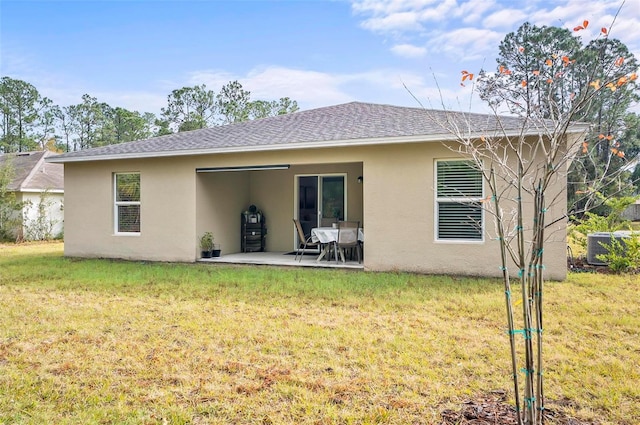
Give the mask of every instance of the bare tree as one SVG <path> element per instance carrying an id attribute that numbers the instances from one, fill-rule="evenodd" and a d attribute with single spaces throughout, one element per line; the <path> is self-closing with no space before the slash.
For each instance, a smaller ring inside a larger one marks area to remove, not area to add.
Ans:
<path id="1" fill-rule="evenodd" d="M 619 73 L 581 72 L 584 77 L 579 90 L 566 88 L 577 83 L 573 79 L 569 85 L 565 79 L 572 67 L 582 66 L 568 51 L 551 52 L 540 48 L 548 56 L 539 58 L 514 82 L 512 70 L 500 64 L 496 73 L 484 73 L 477 79 L 466 70 L 462 75 L 463 84 L 471 82 L 473 87 L 491 88 L 488 98 L 495 114 L 480 126 L 476 115 L 470 114 L 448 114 L 446 119 L 433 117 L 456 141 L 446 146 L 469 160 L 483 176 L 486 197 L 475 204 L 493 218 L 494 230 L 489 232 L 499 245 L 501 262 L 500 268 L 504 285 L 508 331 L 516 408 L 520 424 L 539 424 L 543 422 L 544 402 L 543 346 L 543 308 L 545 247 L 551 242 L 566 242 L 566 226 L 557 224 L 567 220 L 566 199 L 566 184 L 569 167 L 578 156 L 590 154 L 589 141 L 583 137 L 592 129 L 588 123 L 576 123 L 592 105 L 600 104 L 614 92 L 638 79 L 635 72 Z M 599 138 L 608 138 L 608 159 L 624 157 L 622 148 L 614 138 L 600 133 Z M 530 63 L 525 47 L 513 44 L 512 60 Z M 498 112 L 505 104 L 516 117 L 504 117 Z M 626 58 L 617 56 L 611 66 L 622 65 Z M 611 28 L 602 28 L 600 38 L 607 38 Z M 611 43 L 591 43 L 606 49 Z M 585 21 L 574 30 L 579 31 L 589 24 Z M 522 348 L 517 349 L 520 336 L 523 340 Z M 520 303 L 521 316 L 515 312 Z M 514 128 L 514 119 L 519 121 Z"/>

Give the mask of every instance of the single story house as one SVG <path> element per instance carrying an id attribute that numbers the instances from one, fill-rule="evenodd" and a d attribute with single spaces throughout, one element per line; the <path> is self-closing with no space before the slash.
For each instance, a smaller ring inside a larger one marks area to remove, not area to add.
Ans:
<path id="1" fill-rule="evenodd" d="M 500 274 L 499 246 L 491 234 L 491 217 L 476 205 L 486 190 L 463 156 L 456 152 L 455 137 L 439 123 L 463 117 L 477 138 L 499 128 L 496 116 L 353 102 L 274 117 L 163 136 L 63 154 L 47 160 L 65 165 L 66 216 L 65 247 L 66 256 L 119 258 L 140 260 L 194 262 L 200 257 L 199 237 L 210 230 L 225 254 L 241 252 L 241 215 L 251 205 L 256 205 L 267 220 L 266 250 L 284 252 L 298 249 L 298 236 L 291 218 L 300 219 L 306 229 L 331 223 L 336 218 L 360 221 L 365 233 L 363 268 L 376 271 L 395 270 L 418 272 L 495 276 Z M 566 219 L 553 223 L 553 238 L 545 249 L 547 278 L 564 279 L 566 272 Z M 470 178 L 476 186 L 467 200 L 452 200 L 435 189 L 445 177 L 464 186 Z M 502 130 L 517 136 L 522 130 L 522 121 L 514 116 L 499 119 Z M 565 196 L 552 206 L 554 215 L 565 215 Z M 559 193 L 567 193 L 564 175 L 555 184 Z"/>
<path id="2" fill-rule="evenodd" d="M 21 215 L 22 226 L 17 231 L 15 235 L 16 239 L 36 240 L 57 237 L 63 234 L 64 220 L 64 165 L 55 163 L 49 163 L 44 160 L 53 155 L 51 151 L 36 151 L 13 153 L 0 155 L 0 167 L 8 166 L 12 168 L 12 178 L 7 187 L 8 191 L 15 193 L 17 201 L 23 204 Z"/>

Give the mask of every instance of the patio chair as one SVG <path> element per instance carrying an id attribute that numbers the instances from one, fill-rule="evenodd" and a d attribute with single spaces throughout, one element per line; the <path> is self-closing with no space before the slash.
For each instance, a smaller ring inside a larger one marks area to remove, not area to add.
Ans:
<path id="1" fill-rule="evenodd" d="M 358 263 L 361 263 L 361 254 L 360 245 L 358 241 L 358 237 L 359 221 L 340 221 L 338 224 L 338 236 L 337 240 L 334 244 L 334 251 L 336 258 L 336 262 L 339 262 L 338 253 L 342 262 L 346 262 L 345 255 L 345 249 L 355 249 L 357 254 Z"/>
<path id="2" fill-rule="evenodd" d="M 306 236 L 303 231 L 302 226 L 299 220 L 293 219 L 295 225 L 298 233 L 299 245 L 294 261 L 298 259 L 298 256 L 300 256 L 300 263 L 307 247 L 311 247 L 315 248 L 320 247 L 321 244 L 318 242 L 313 242 L 311 236 Z M 302 248 L 302 252 L 300 252 L 300 248 Z"/>

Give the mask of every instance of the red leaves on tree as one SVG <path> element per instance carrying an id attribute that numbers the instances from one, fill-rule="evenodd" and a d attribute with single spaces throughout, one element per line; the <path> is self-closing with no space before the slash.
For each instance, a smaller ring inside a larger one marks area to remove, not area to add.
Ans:
<path id="1" fill-rule="evenodd" d="M 584 20 L 582 25 L 579 25 L 573 28 L 573 31 L 579 31 L 587 28 L 589 24 L 589 22 L 588 20 Z"/>
<path id="2" fill-rule="evenodd" d="M 461 70 L 462 77 L 462 81 L 468 80 L 472 80 L 474 76 L 474 74 L 469 72 L 465 70 L 463 70 L 462 72 Z"/>
<path id="3" fill-rule="evenodd" d="M 462 78 L 460 85 L 464 87 L 464 81 L 469 80 L 469 81 L 473 80 L 474 76 L 474 74 L 469 72 L 465 70 L 463 70 L 462 72 L 461 70 Z"/>
<path id="4" fill-rule="evenodd" d="M 610 135 L 606 136 L 603 134 L 599 134 L 598 137 L 601 140 L 605 140 L 610 141 L 612 146 L 610 150 L 611 150 L 612 155 L 614 155 L 620 158 L 624 158 L 625 154 L 622 150 L 618 149 L 620 145 L 620 143 L 616 141 L 612 142 L 613 138 L 613 135 Z M 584 143 L 583 141 L 583 145 L 584 147 Z M 584 149 L 583 147 L 583 151 L 584 153 Z"/>
<path id="5" fill-rule="evenodd" d="M 611 148 L 611 150 L 612 154 L 620 158 L 624 158 L 625 156 L 624 152 L 615 148 Z"/>

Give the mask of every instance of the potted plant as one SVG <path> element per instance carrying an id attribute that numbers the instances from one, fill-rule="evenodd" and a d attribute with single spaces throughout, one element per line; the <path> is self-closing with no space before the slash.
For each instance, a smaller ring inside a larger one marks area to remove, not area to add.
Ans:
<path id="1" fill-rule="evenodd" d="M 200 243 L 201 253 L 202 258 L 211 258 L 214 247 L 214 238 L 211 232 L 205 232 L 200 239 Z"/>
<path id="2" fill-rule="evenodd" d="M 219 244 L 213 244 L 212 255 L 214 257 L 220 257 L 221 255 L 221 248 Z"/>

